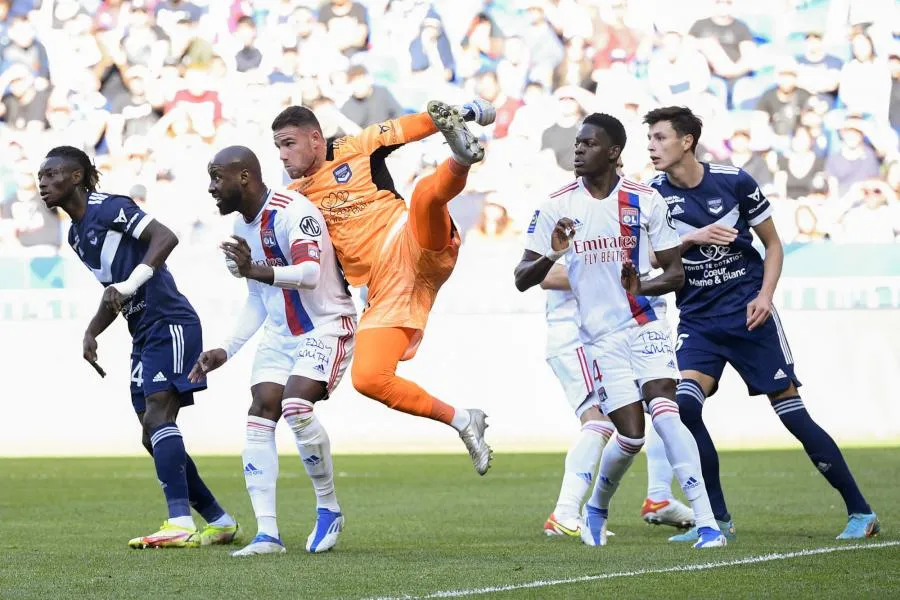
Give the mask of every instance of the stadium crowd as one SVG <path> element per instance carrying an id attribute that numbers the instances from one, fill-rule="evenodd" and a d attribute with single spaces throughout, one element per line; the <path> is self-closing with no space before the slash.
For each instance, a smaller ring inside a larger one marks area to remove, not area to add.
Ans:
<path id="1" fill-rule="evenodd" d="M 101 190 L 129 194 L 191 244 L 216 243 L 229 229 L 207 194 L 206 164 L 217 149 L 230 144 L 249 145 L 265 159 L 269 184 L 285 182 L 271 139 L 270 121 L 285 105 L 301 103 L 314 109 L 329 137 L 356 132 L 363 126 L 422 108 L 430 97 L 460 103 L 478 95 L 497 105 L 497 123 L 479 131 L 487 146 L 487 160 L 470 175 L 469 189 L 450 206 L 468 244 L 520 244 L 519 235 L 542 196 L 572 177 L 573 139 L 579 119 L 595 110 L 611 113 L 624 121 L 630 138 L 623 156 L 626 175 L 645 180 L 652 176 L 641 115 L 661 104 L 686 104 L 705 119 L 700 158 L 743 167 L 757 180 L 776 207 L 776 222 L 785 242 L 892 243 L 900 236 L 900 11 L 892 0 L 694 0 L 434 0 L 190 0 L 0 0 L 0 256 L 39 256 L 59 253 L 67 225 L 38 198 L 34 174 L 48 148 L 61 144 L 77 145 L 92 155 L 102 174 Z M 390 160 L 397 188 L 408 198 L 414 182 L 447 153 L 436 139 L 400 149 Z"/>

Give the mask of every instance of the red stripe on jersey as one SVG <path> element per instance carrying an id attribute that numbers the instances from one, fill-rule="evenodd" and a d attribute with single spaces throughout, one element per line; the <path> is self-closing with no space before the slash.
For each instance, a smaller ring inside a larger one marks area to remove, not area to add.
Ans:
<path id="1" fill-rule="evenodd" d="M 550 194 L 550 197 L 553 198 L 558 196 L 569 191 L 575 190 L 578 186 L 578 181 L 575 181 L 556 191 Z"/>
<path id="2" fill-rule="evenodd" d="M 304 262 L 311 261 L 318 263 L 320 260 L 320 251 L 318 245 L 315 241 L 307 240 L 296 240 L 291 247 L 291 264 L 296 265 Z"/>
<path id="3" fill-rule="evenodd" d="M 283 202 L 286 204 L 290 204 L 293 200 L 293 198 L 281 194 L 276 192 L 277 193 L 273 193 L 272 199 L 274 200 L 278 200 Z"/>
<path id="4" fill-rule="evenodd" d="M 279 200 L 274 199 L 270 200 L 269 205 L 272 206 L 276 207 L 283 208 L 287 207 L 288 203 L 285 202 L 280 200 Z"/>
<path id="5" fill-rule="evenodd" d="M 628 179 L 623 179 L 622 184 L 622 188 L 630 191 L 634 191 L 640 193 L 652 195 L 654 189 L 650 187 L 640 183 L 632 181 Z"/>

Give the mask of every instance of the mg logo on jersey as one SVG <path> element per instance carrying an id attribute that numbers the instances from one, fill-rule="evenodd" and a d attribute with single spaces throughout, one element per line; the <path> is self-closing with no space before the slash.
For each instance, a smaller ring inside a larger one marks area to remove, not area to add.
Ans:
<path id="1" fill-rule="evenodd" d="M 350 167 L 348 163 L 344 163 L 336 167 L 333 171 L 333 175 L 337 183 L 342 184 L 346 184 L 350 180 L 352 176 L 352 172 Z"/>
<path id="2" fill-rule="evenodd" d="M 633 227 L 639 225 L 639 209 L 632 207 L 622 207 L 620 210 L 620 220 L 622 224 Z"/>
<path id="3" fill-rule="evenodd" d="M 260 232 L 262 242 L 265 247 L 271 248 L 275 247 L 277 244 L 275 233 L 273 229 L 262 229 Z"/>
<path id="4" fill-rule="evenodd" d="M 718 215 L 723 211 L 724 207 L 724 203 L 722 198 L 713 198 L 707 200 L 707 207 L 709 212 L 713 215 Z"/>

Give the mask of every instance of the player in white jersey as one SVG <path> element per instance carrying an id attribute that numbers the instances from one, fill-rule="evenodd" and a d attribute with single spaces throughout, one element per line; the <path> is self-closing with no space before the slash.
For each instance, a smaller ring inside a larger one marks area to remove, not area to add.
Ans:
<path id="1" fill-rule="evenodd" d="M 643 398 L 678 479 L 693 508 L 700 536 L 694 547 L 702 548 L 724 546 L 726 541 L 714 520 L 703 483 L 696 442 L 680 420 L 674 390 L 679 373 L 664 312 L 665 302 L 661 295 L 679 289 L 685 279 L 679 252 L 680 242 L 662 197 L 652 189 L 616 175 L 615 166 L 627 138 L 622 123 L 609 115 L 596 113 L 587 117 L 576 134 L 574 167 L 578 180 L 556 192 L 537 210 L 529 226 L 525 253 L 515 272 L 517 288 L 523 291 L 542 282 L 555 262 L 567 254 L 568 278 L 579 305 L 579 332 L 600 406 L 617 428 L 616 443 L 605 446 L 591 499 L 587 501 L 581 537 L 587 545 L 605 545 L 609 502 L 620 481 L 644 443 Z M 655 278 L 640 278 L 650 271 L 649 248 L 652 244 L 663 273 Z"/>
<path id="2" fill-rule="evenodd" d="M 249 411 L 243 457 L 245 481 L 258 522 L 258 533 L 250 544 L 232 555 L 237 556 L 285 552 L 276 523 L 276 487 L 278 459 L 275 441 L 275 427 L 282 414 L 292 430 L 303 465 L 312 481 L 317 500 L 317 522 L 305 545 L 308 552 L 325 552 L 334 546 L 344 521 L 335 493 L 329 436 L 313 411 L 314 402 L 326 399 L 339 382 L 352 357 L 357 314 L 339 266 L 322 215 L 310 201 L 294 191 L 274 191 L 263 184 L 258 158 L 248 148 L 233 146 L 221 150 L 207 166 L 210 178 L 209 191 L 222 215 L 236 212 L 233 241 L 221 244 L 229 270 L 236 276 L 246 278 L 249 294 L 232 336 L 219 348 L 202 353 L 191 375 L 200 377 L 226 363 L 261 326 L 265 328 L 258 347 L 251 378 L 252 402 Z"/>
<path id="3" fill-rule="evenodd" d="M 585 356 L 579 333 L 578 304 L 569 284 L 566 268 L 562 260 L 552 267 L 539 286 L 547 291 L 546 310 L 547 335 L 546 340 L 546 360 L 563 388 L 565 395 L 581 424 L 580 433 L 568 451 L 564 462 L 564 474 L 556 506 L 544 524 L 543 531 L 547 536 L 560 535 L 580 537 L 582 521 L 581 508 L 597 470 L 603 449 L 615 430 L 611 422 L 601 411 Z M 641 509 L 641 516 L 647 523 L 668 525 L 678 528 L 694 527 L 694 516 L 692 510 L 674 497 L 671 490 L 673 473 L 660 438 L 651 426 L 646 446 L 648 477 L 648 493 Z M 617 163 L 617 175 L 622 176 L 621 157 Z"/>
<path id="4" fill-rule="evenodd" d="M 547 333 L 546 348 L 546 360 L 560 383 L 568 401 L 581 423 L 581 431 L 566 454 L 564 474 L 556 506 L 543 525 L 545 535 L 564 535 L 579 537 L 581 532 L 581 508 L 596 472 L 603 449 L 615 430 L 609 419 L 602 413 L 587 363 L 585 353 L 579 336 L 578 305 L 569 285 L 566 267 L 557 262 L 539 286 L 547 291 L 546 312 Z M 647 523 L 686 528 L 694 527 L 694 516 L 692 510 L 674 497 L 671 490 L 673 473 L 660 438 L 651 426 L 646 445 L 648 477 L 648 493 L 641 510 L 641 516 Z"/>

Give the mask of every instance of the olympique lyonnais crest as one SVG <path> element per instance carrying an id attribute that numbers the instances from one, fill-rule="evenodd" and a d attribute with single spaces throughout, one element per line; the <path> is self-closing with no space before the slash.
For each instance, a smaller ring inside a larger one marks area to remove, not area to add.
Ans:
<path id="1" fill-rule="evenodd" d="M 716 215 L 722 212 L 724 207 L 722 198 L 713 198 L 707 200 L 707 204 L 708 210 L 711 214 Z"/>
<path id="2" fill-rule="evenodd" d="M 639 225 L 639 209 L 632 207 L 622 207 L 620 210 L 620 220 L 622 224 L 633 227 Z"/>
<path id="3" fill-rule="evenodd" d="M 275 233 L 273 229 L 261 229 L 261 238 L 263 245 L 269 248 L 275 247 L 277 244 Z"/>

